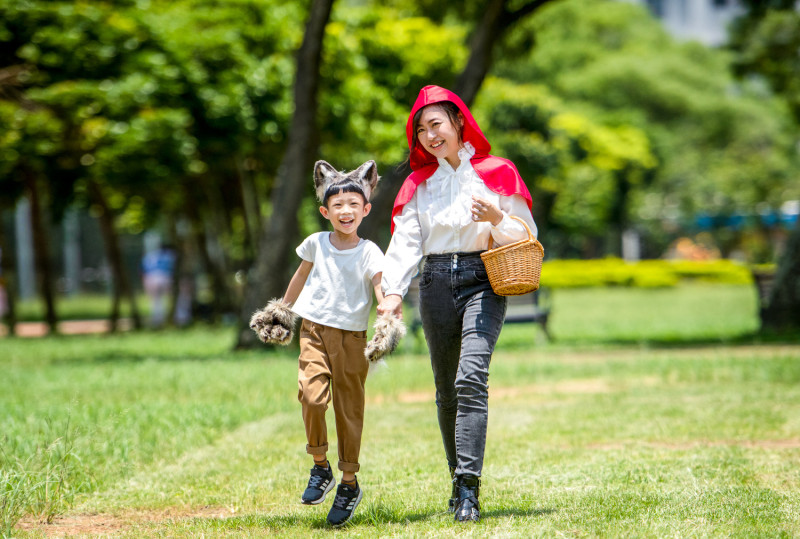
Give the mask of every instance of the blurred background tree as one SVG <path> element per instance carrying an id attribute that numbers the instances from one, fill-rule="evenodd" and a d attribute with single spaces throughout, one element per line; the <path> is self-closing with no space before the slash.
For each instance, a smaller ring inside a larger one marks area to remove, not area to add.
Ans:
<path id="1" fill-rule="evenodd" d="M 267 0 L 205 1 L 124 0 L 97 3 L 30 0 L 0 0 L 0 210 L 12 210 L 23 198 L 30 204 L 38 274 L 52 328 L 57 320 L 53 230 L 75 208 L 97 217 L 112 278 L 112 322 L 119 318 L 124 299 L 139 326 L 135 300 L 137 268 L 126 260 L 124 238 L 154 229 L 179 252 L 177 274 L 207 275 L 209 318 L 230 314 L 240 322 L 240 346 L 253 340 L 244 323 L 253 309 L 283 291 L 294 268 L 292 249 L 302 236 L 323 228 L 310 182 L 312 161 L 322 158 L 345 170 L 375 158 L 383 177 L 362 233 L 387 246 L 389 207 L 407 171 L 404 127 L 411 104 L 422 85 L 439 84 L 460 92 L 469 103 L 497 153 L 514 161 L 534 194 L 534 212 L 550 257 L 596 257 L 622 254 L 622 236 L 635 233 L 645 258 L 661 257 L 676 238 L 706 229 L 722 256 L 737 256 L 750 263 L 775 261 L 777 244 L 759 216 L 776 214 L 783 203 L 799 199 L 797 137 L 797 14 L 781 2 L 755 2 L 734 28 L 730 51 L 674 40 L 642 5 L 606 0 L 489 0 L 460 6 L 420 0 L 311 2 Z M 13 249 L 9 227 L 0 222 L 4 275 L 13 278 Z M 708 227 L 703 224 L 745 216 L 748 227 Z"/>
<path id="2" fill-rule="evenodd" d="M 756 84 L 764 83 L 785 100 L 796 124 L 800 125 L 800 13 L 795 2 L 788 0 L 772 0 L 766 1 L 746 0 L 747 12 L 735 22 L 731 30 L 731 48 L 734 52 L 733 69 L 736 74 Z M 762 327 L 772 330 L 800 329 L 800 219 L 786 244 L 770 294 L 761 312 Z M 797 175 L 793 180 L 797 185 Z"/>

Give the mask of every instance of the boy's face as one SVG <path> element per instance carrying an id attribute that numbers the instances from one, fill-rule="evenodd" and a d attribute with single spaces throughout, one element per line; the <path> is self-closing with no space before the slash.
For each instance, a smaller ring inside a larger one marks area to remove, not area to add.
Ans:
<path id="1" fill-rule="evenodd" d="M 329 196 L 327 202 L 327 206 L 321 206 L 320 209 L 321 214 L 332 223 L 334 230 L 347 235 L 356 233 L 359 226 L 365 216 L 368 215 L 372 205 L 368 203 L 365 204 L 363 196 L 359 193 L 353 193 L 345 192 Z"/>

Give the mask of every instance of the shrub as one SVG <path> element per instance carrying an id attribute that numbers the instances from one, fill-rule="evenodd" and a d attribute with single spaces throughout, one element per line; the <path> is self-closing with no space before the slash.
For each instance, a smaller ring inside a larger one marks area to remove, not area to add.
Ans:
<path id="1" fill-rule="evenodd" d="M 652 288 L 671 287 L 683 281 L 699 281 L 709 283 L 747 285 L 752 284 L 753 280 L 749 267 L 727 260 L 705 261 L 684 261 L 650 260 L 635 262 L 627 262 L 617 257 L 592 260 L 552 260 L 544 262 L 541 277 L 541 285 L 553 288 L 615 286 Z"/>

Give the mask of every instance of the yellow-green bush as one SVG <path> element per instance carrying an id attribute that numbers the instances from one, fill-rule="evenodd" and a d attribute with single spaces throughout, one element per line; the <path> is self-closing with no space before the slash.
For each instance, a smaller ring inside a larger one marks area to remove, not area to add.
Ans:
<path id="1" fill-rule="evenodd" d="M 637 262 L 627 262 L 617 257 L 593 260 L 552 260 L 544 262 L 541 277 L 541 285 L 555 288 L 576 287 L 613 286 L 644 287 L 654 288 L 675 286 L 682 281 L 690 280 L 721 284 L 752 284 L 752 277 L 748 267 L 729 260 L 703 261 L 684 261 L 648 260 Z"/>

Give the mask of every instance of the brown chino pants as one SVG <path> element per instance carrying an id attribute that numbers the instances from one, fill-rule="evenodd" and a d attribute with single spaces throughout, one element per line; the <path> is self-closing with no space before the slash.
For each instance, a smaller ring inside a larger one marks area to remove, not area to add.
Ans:
<path id="1" fill-rule="evenodd" d="M 298 383 L 299 389 L 298 398 L 302 405 L 302 412 L 308 443 L 305 450 L 312 455 L 326 454 L 328 450 L 328 440 L 325 416 L 329 401 L 333 400 L 338 446 L 338 468 L 343 471 L 359 472 L 359 457 L 363 424 L 365 397 L 365 385 L 369 364 L 364 355 L 366 344 L 366 331 L 347 331 L 311 322 L 303 319 L 300 333 L 300 346 Z"/>

